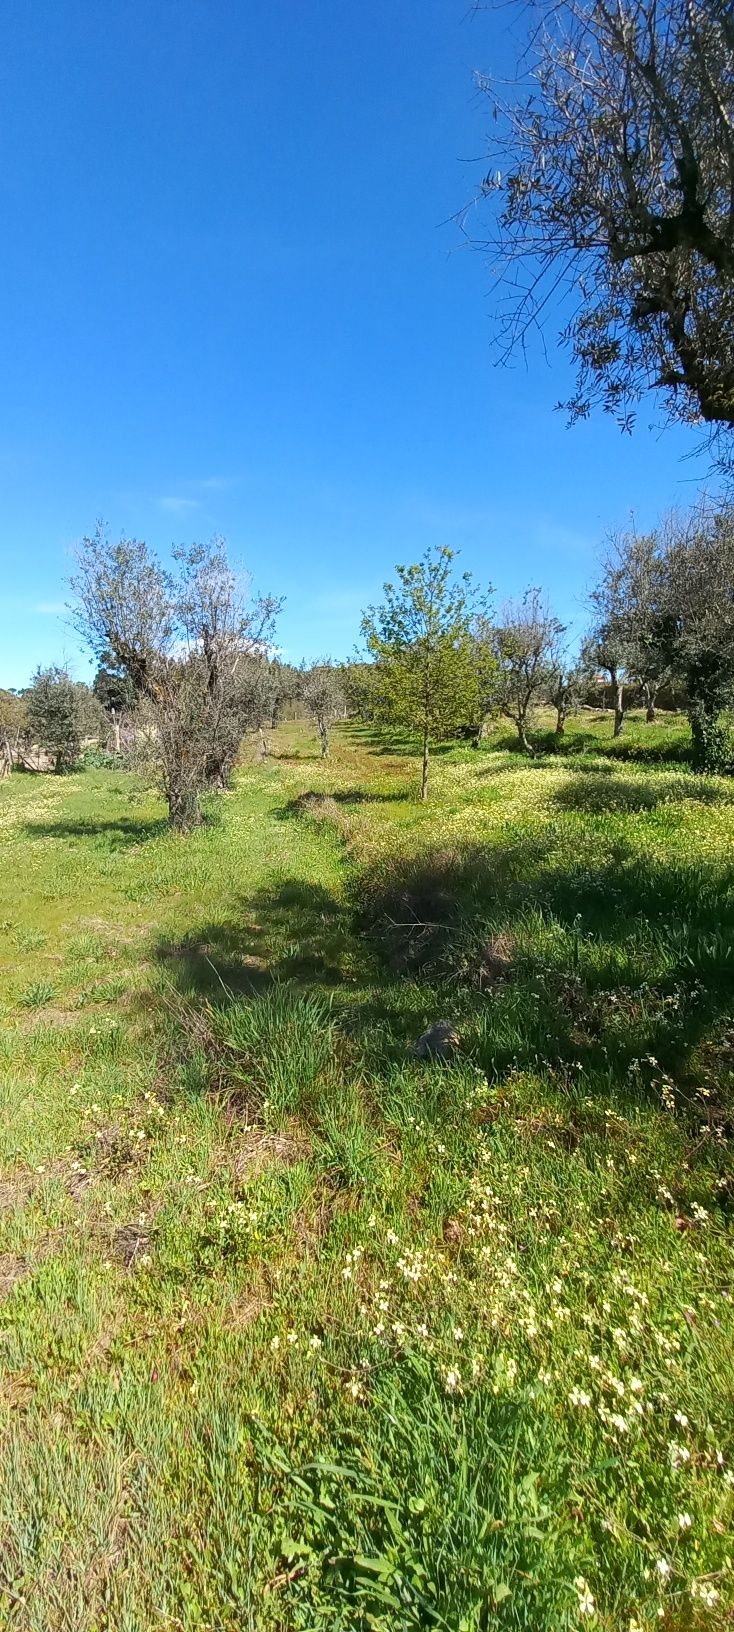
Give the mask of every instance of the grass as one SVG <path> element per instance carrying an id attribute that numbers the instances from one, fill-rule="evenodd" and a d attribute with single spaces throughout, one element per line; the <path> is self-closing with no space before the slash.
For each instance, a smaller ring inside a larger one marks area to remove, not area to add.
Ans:
<path id="1" fill-rule="evenodd" d="M 160 800 L 136 779 L 100 769 L 65 778 L 18 775 L 0 789 L 0 1434 L 0 1625 L 29 1632 L 97 1632 L 448 1628 L 455 1632 L 720 1628 L 734 1616 L 731 1570 L 734 1497 L 731 1215 L 734 1211 L 734 783 L 690 773 L 681 724 L 630 722 L 620 744 L 603 716 L 572 721 L 560 751 L 546 734 L 528 763 L 501 730 L 479 751 L 447 745 L 436 757 L 430 806 L 416 805 L 417 761 L 410 742 L 345 725 L 324 764 L 304 727 L 279 727 L 273 761 L 245 765 L 203 829 L 182 842 L 166 830 Z M 450 1065 L 412 1060 L 411 1043 L 437 1018 L 451 1019 L 461 1043 Z"/>

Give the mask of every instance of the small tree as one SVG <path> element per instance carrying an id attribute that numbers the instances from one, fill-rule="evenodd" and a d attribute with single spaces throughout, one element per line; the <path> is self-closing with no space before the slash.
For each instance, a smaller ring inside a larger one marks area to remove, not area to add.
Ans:
<path id="1" fill-rule="evenodd" d="M 661 531 L 663 587 L 662 596 L 663 631 L 658 637 L 667 649 L 671 671 L 681 678 L 686 691 L 688 715 L 691 726 L 694 762 L 701 770 L 714 771 L 729 768 L 730 754 L 727 736 L 718 719 L 734 696 L 734 505 L 711 506 L 703 503 L 687 516 L 669 516 Z"/>
<path id="2" fill-rule="evenodd" d="M 65 669 L 58 667 L 50 667 L 36 671 L 27 696 L 27 715 L 29 728 L 34 740 L 53 760 L 55 773 L 60 774 L 70 770 L 79 759 L 83 738 L 98 733 L 102 720 L 102 712 L 88 687 L 81 683 L 73 681 Z"/>
<path id="3" fill-rule="evenodd" d="M 586 670 L 592 672 L 602 671 L 608 675 L 613 696 L 614 716 L 613 737 L 619 737 L 623 729 L 625 714 L 624 686 L 629 674 L 631 647 L 631 628 L 624 559 L 612 538 L 603 557 L 601 577 L 589 596 L 594 616 L 592 629 L 583 646 L 583 662 Z"/>
<path id="4" fill-rule="evenodd" d="M 0 689 L 0 780 L 10 774 L 21 752 L 21 745 L 26 739 L 28 730 L 27 707 L 25 696 L 15 691 Z"/>
<path id="5" fill-rule="evenodd" d="M 121 753 L 121 733 L 123 722 L 129 719 L 135 709 L 136 697 L 134 685 L 128 674 L 115 665 L 113 654 L 109 652 L 104 652 L 92 685 L 92 690 L 110 722 L 114 752 Z"/>
<path id="6" fill-rule="evenodd" d="M 569 665 L 567 661 L 560 660 L 552 673 L 549 694 L 549 701 L 556 711 L 555 734 L 557 739 L 564 735 L 567 718 L 571 712 L 578 708 L 583 686 L 583 675 L 579 666 Z"/>
<path id="7" fill-rule="evenodd" d="M 100 523 L 94 535 L 82 541 L 77 554 L 77 573 L 73 581 L 76 625 L 98 655 L 111 652 L 115 667 L 128 678 L 138 698 L 143 728 L 140 735 L 167 799 L 172 826 L 184 832 L 201 822 L 201 795 L 206 788 L 226 786 L 250 715 L 252 691 L 248 676 L 248 660 L 264 660 L 268 638 L 280 603 L 267 597 L 249 605 L 230 565 L 222 538 L 173 550 L 173 570 L 165 570 L 142 541 L 123 538 L 113 546 Z"/>
<path id="8" fill-rule="evenodd" d="M 329 729 L 332 722 L 344 714 L 345 696 L 341 670 L 328 659 L 301 670 L 300 695 L 319 732 L 322 759 L 328 757 L 330 748 Z"/>
<path id="9" fill-rule="evenodd" d="M 456 579 L 453 574 L 454 550 L 444 547 L 427 551 L 420 563 L 396 568 L 398 583 L 385 583 L 383 605 L 368 608 L 362 619 L 362 634 L 377 671 L 375 706 L 377 716 L 420 733 L 422 754 L 421 800 L 428 799 L 430 743 L 476 715 L 478 707 L 478 679 L 472 633 L 478 605 L 469 572 Z"/>
<path id="10" fill-rule="evenodd" d="M 528 739 L 527 733 L 530 717 L 539 700 L 549 694 L 558 667 L 560 642 L 566 629 L 550 611 L 540 589 L 530 587 L 519 602 L 508 602 L 504 608 L 501 626 L 493 628 L 487 625 L 486 637 L 494 652 L 496 660 L 495 706 L 515 724 L 522 749 L 532 755 L 534 751 Z"/>

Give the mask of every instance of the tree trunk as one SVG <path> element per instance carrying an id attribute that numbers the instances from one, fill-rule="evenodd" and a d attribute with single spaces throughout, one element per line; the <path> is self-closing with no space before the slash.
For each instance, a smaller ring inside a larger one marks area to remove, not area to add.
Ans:
<path id="1" fill-rule="evenodd" d="M 530 757 L 534 757 L 534 750 L 528 739 L 526 729 L 526 721 L 524 716 L 521 716 L 516 722 L 520 744 L 524 752 L 528 754 Z"/>
<path id="2" fill-rule="evenodd" d="M 258 727 L 259 737 L 259 752 L 261 761 L 266 759 L 269 755 L 270 751 L 270 743 L 263 730 L 262 725 Z"/>
<path id="3" fill-rule="evenodd" d="M 616 739 L 621 735 L 623 727 L 625 715 L 623 692 L 623 681 L 615 681 L 614 694 L 614 724 L 613 737 Z"/>
<path id="4" fill-rule="evenodd" d="M 201 825 L 202 816 L 197 789 L 188 787 L 169 789 L 168 801 L 169 805 L 169 818 L 171 826 L 179 833 L 187 833 Z"/>
<path id="5" fill-rule="evenodd" d="M 643 685 L 643 696 L 646 708 L 646 723 L 653 723 L 656 718 L 655 700 L 657 692 L 648 682 Z"/>
<path id="6" fill-rule="evenodd" d="M 429 736 L 428 727 L 425 726 L 423 732 L 422 761 L 421 799 L 424 803 L 428 797 L 429 744 Z"/>
<path id="7" fill-rule="evenodd" d="M 113 706 L 111 710 L 111 717 L 113 736 L 114 750 L 115 754 L 119 755 L 121 751 L 120 724 L 117 712 Z"/>
<path id="8" fill-rule="evenodd" d="M 555 731 L 556 738 L 562 736 L 565 732 L 566 711 L 564 705 L 557 705 L 557 717 Z"/>
<path id="9" fill-rule="evenodd" d="M 329 739 L 328 722 L 325 720 L 319 720 L 318 724 L 321 746 L 321 758 L 329 757 Z"/>
<path id="10" fill-rule="evenodd" d="M 488 722 L 484 718 L 478 726 L 475 734 L 472 740 L 472 747 L 478 749 L 483 740 L 485 740 L 488 730 Z"/>
<path id="11" fill-rule="evenodd" d="M 4 732 L 0 738 L 0 780 L 10 775 L 13 765 L 13 756 L 8 736 Z"/>

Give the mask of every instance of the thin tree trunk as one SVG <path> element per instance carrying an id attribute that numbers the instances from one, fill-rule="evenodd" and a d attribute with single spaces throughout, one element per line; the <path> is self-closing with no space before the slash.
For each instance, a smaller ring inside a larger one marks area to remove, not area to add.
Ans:
<path id="1" fill-rule="evenodd" d="M 111 717 L 113 734 L 114 748 L 115 754 L 119 755 L 121 751 L 121 743 L 119 719 L 116 711 L 113 706 L 111 710 Z"/>
<path id="2" fill-rule="evenodd" d="M 643 687 L 643 695 L 646 707 L 646 723 L 653 723 L 656 718 L 656 711 L 655 704 L 657 692 L 648 682 Z"/>
<path id="3" fill-rule="evenodd" d="M 480 745 L 487 735 L 488 727 L 487 719 L 483 719 L 478 726 L 475 734 L 472 740 L 472 746 L 478 749 Z"/>
<path id="4" fill-rule="evenodd" d="M 422 763 L 421 800 L 425 802 L 428 797 L 429 744 L 429 736 L 428 727 L 424 726 L 423 734 Z"/>
<path id="5" fill-rule="evenodd" d="M 615 681 L 614 700 L 614 725 L 613 735 L 616 739 L 621 735 L 624 723 L 625 714 L 623 692 L 623 681 Z"/>
<path id="6" fill-rule="evenodd" d="M 534 757 L 534 750 L 527 737 L 525 716 L 521 716 L 516 722 L 520 744 L 524 752 L 527 753 L 530 757 Z"/>
<path id="7" fill-rule="evenodd" d="M 563 705 L 557 705 L 557 718 L 555 730 L 556 737 L 562 736 L 565 732 L 565 726 L 566 712 Z"/>
<path id="8" fill-rule="evenodd" d="M 329 741 L 328 722 L 325 720 L 320 720 L 318 724 L 321 746 L 321 758 L 329 757 Z"/>
<path id="9" fill-rule="evenodd" d="M 270 743 L 263 730 L 262 725 L 258 727 L 259 737 L 259 751 L 261 761 L 266 759 L 269 755 L 270 751 Z"/>

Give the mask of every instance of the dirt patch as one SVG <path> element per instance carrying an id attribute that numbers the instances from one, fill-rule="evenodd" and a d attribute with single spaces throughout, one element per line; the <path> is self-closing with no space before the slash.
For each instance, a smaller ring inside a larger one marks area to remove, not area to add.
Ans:
<path id="1" fill-rule="evenodd" d="M 262 1293 L 255 1291 L 243 1291 L 228 1305 L 224 1315 L 224 1323 L 227 1329 L 234 1332 L 246 1330 L 256 1321 L 263 1312 L 271 1306 L 271 1301 Z"/>
<path id="2" fill-rule="evenodd" d="M 502 932 L 489 938 L 481 950 L 477 973 L 478 985 L 483 989 L 503 982 L 510 976 L 515 958 L 515 940 L 509 932 Z"/>
<path id="3" fill-rule="evenodd" d="M 60 1028 L 80 1023 L 80 1011 L 51 1005 L 48 1005 L 14 1017 L 15 1024 L 24 1032 L 29 1032 L 44 1026 L 52 1026 Z"/>
<path id="4" fill-rule="evenodd" d="M 32 1194 L 35 1186 L 32 1176 L 27 1171 L 19 1171 L 14 1174 L 4 1175 L 0 1180 L 0 1216 L 10 1214 L 23 1206 Z"/>
<path id="5" fill-rule="evenodd" d="M 16 1254 L 9 1253 L 0 1255 L 0 1299 L 7 1297 L 17 1283 L 26 1278 L 32 1271 L 34 1265 Z"/>
<path id="6" fill-rule="evenodd" d="M 234 1176 L 237 1181 L 246 1182 L 267 1167 L 276 1164 L 293 1165 L 307 1156 L 310 1146 L 305 1136 L 290 1136 L 283 1134 L 251 1130 L 236 1148 L 234 1160 Z"/>
<path id="7" fill-rule="evenodd" d="M 112 1245 L 115 1255 L 125 1268 L 132 1269 L 138 1265 L 143 1258 L 147 1256 L 150 1239 L 148 1228 L 134 1224 L 129 1224 L 119 1227 L 115 1232 Z"/>

